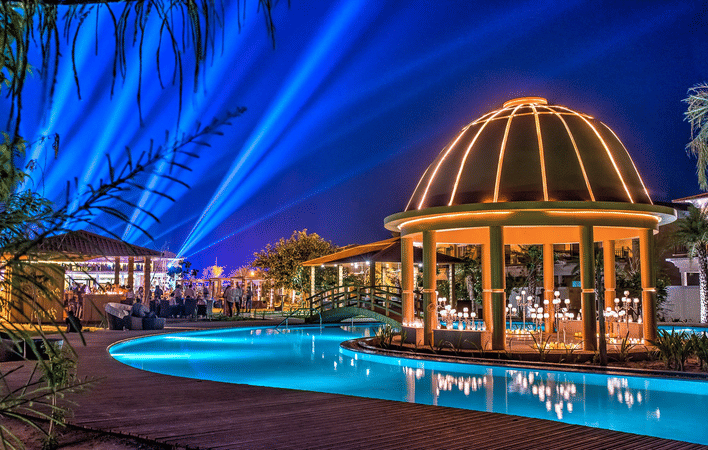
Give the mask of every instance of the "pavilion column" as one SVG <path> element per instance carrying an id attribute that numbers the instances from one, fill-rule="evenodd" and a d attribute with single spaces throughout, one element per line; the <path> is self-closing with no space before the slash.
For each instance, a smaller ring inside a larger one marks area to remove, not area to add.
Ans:
<path id="1" fill-rule="evenodd" d="M 489 226 L 489 255 L 490 259 L 489 263 L 490 271 L 491 293 L 492 341 L 492 350 L 505 350 L 505 293 L 504 289 L 505 283 L 505 257 L 503 237 L 503 228 L 500 226 Z"/>
<path id="2" fill-rule="evenodd" d="M 414 297 L 414 258 L 413 239 L 401 238 L 401 276 L 402 298 L 402 322 L 404 325 L 409 324 L 414 321 L 415 316 Z"/>
<path id="3" fill-rule="evenodd" d="M 144 269 L 143 273 L 144 277 L 144 296 L 142 300 L 143 303 L 149 303 L 149 300 L 151 288 L 151 257 L 144 257 Z"/>
<path id="4" fill-rule="evenodd" d="M 580 262 L 581 266 L 580 270 L 581 278 L 581 306 L 583 326 L 583 349 L 589 351 L 593 351 L 597 350 L 597 329 L 595 299 L 594 280 L 594 245 L 593 230 L 592 226 L 580 226 Z"/>
<path id="5" fill-rule="evenodd" d="M 614 300 L 616 297 L 616 279 L 615 256 L 615 240 L 605 240 L 602 245 L 603 247 L 604 275 L 605 299 L 605 310 L 607 307 L 614 309 Z"/>
<path id="6" fill-rule="evenodd" d="M 437 328 L 437 310 L 436 287 L 436 231 L 423 231 L 423 279 L 424 315 L 424 345 L 433 345 L 433 330 Z"/>
<path id="7" fill-rule="evenodd" d="M 130 290 L 134 288 L 133 284 L 134 280 L 134 268 L 135 264 L 134 261 L 134 257 L 129 257 L 128 260 L 128 271 L 127 286 Z"/>
<path id="8" fill-rule="evenodd" d="M 553 304 L 555 287 L 554 268 L 554 251 L 552 243 L 545 243 L 543 246 L 543 271 L 544 293 L 544 300 L 548 301 L 547 305 L 544 301 L 544 313 L 548 313 L 548 317 L 545 321 L 545 331 L 550 333 L 554 331 L 555 315 L 555 305 Z"/>
<path id="9" fill-rule="evenodd" d="M 121 262 L 120 257 L 116 257 L 114 261 L 114 284 L 116 287 L 120 286 L 120 266 Z"/>
<path id="10" fill-rule="evenodd" d="M 640 244 L 640 262 L 642 293 L 642 306 L 643 336 L 645 340 L 655 340 L 657 336 L 656 311 L 656 277 L 654 265 L 654 238 L 653 229 L 646 228 L 641 230 L 639 242 Z"/>
<path id="11" fill-rule="evenodd" d="M 311 266 L 310 271 L 310 296 L 314 296 L 315 294 L 315 266 Z"/>
<path id="12" fill-rule="evenodd" d="M 491 262 L 489 236 L 481 245 L 482 255 L 482 313 L 486 330 L 492 331 L 492 295 L 491 272 Z"/>

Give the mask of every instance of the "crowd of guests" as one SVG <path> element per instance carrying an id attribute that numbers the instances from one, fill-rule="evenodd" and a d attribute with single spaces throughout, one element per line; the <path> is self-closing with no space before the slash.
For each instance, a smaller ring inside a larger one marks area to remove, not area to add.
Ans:
<path id="1" fill-rule="evenodd" d="M 158 284 L 146 293 L 142 285 L 136 291 L 130 286 L 115 286 L 111 285 L 97 286 L 93 289 L 86 285 L 74 283 L 67 293 L 65 300 L 65 306 L 72 324 L 80 324 L 83 310 L 83 297 L 87 294 L 112 292 L 125 295 L 125 304 L 131 305 L 131 315 L 137 317 L 185 317 L 206 316 L 211 313 L 212 306 L 216 303 L 223 303 L 223 314 L 230 317 L 239 315 L 243 312 L 251 312 L 253 303 L 253 291 L 251 286 L 243 286 L 239 283 L 227 286 L 223 293 L 216 299 L 211 296 L 209 289 L 205 286 L 201 287 L 191 282 L 183 285 L 177 285 L 172 291 Z"/>
<path id="2" fill-rule="evenodd" d="M 223 294 L 224 304 L 224 315 L 231 317 L 240 314 L 242 309 L 246 312 L 252 312 L 252 302 L 253 292 L 251 286 L 249 286 L 244 290 L 239 282 L 235 284 L 235 285 L 228 285 Z"/>

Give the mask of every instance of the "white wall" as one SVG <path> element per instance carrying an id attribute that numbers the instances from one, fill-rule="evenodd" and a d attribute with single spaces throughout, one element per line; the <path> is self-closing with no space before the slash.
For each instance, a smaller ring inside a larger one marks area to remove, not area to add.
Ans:
<path id="1" fill-rule="evenodd" d="M 676 319 L 693 323 L 700 323 L 700 298 L 698 286 L 667 286 L 668 295 L 667 300 L 664 305 L 665 314 L 667 320 Z"/>

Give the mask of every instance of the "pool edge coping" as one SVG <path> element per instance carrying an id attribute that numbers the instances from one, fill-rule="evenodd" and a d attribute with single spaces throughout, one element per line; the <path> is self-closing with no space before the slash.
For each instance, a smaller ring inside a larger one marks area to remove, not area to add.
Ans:
<path id="1" fill-rule="evenodd" d="M 690 381 L 701 381 L 708 382 L 708 373 L 686 372 L 632 368 L 626 368 L 611 366 L 604 367 L 562 363 L 547 363 L 531 361 L 521 361 L 483 358 L 475 357 L 463 357 L 451 355 L 434 355 L 389 349 L 383 349 L 369 344 L 368 341 L 375 339 L 371 337 L 363 337 L 342 342 L 339 347 L 354 352 L 389 357 L 404 358 L 413 360 L 452 363 L 471 365 L 514 367 L 521 369 L 534 369 L 558 372 L 568 371 L 582 373 L 590 373 L 607 375 L 638 376 L 666 379 L 680 379 Z"/>

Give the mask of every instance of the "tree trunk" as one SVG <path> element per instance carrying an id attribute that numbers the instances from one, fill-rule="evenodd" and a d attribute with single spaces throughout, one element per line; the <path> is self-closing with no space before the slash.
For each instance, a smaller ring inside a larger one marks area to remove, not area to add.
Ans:
<path id="1" fill-rule="evenodd" d="M 705 247 L 701 246 L 698 250 L 699 275 L 700 309 L 700 323 L 708 323 L 708 251 Z"/>

